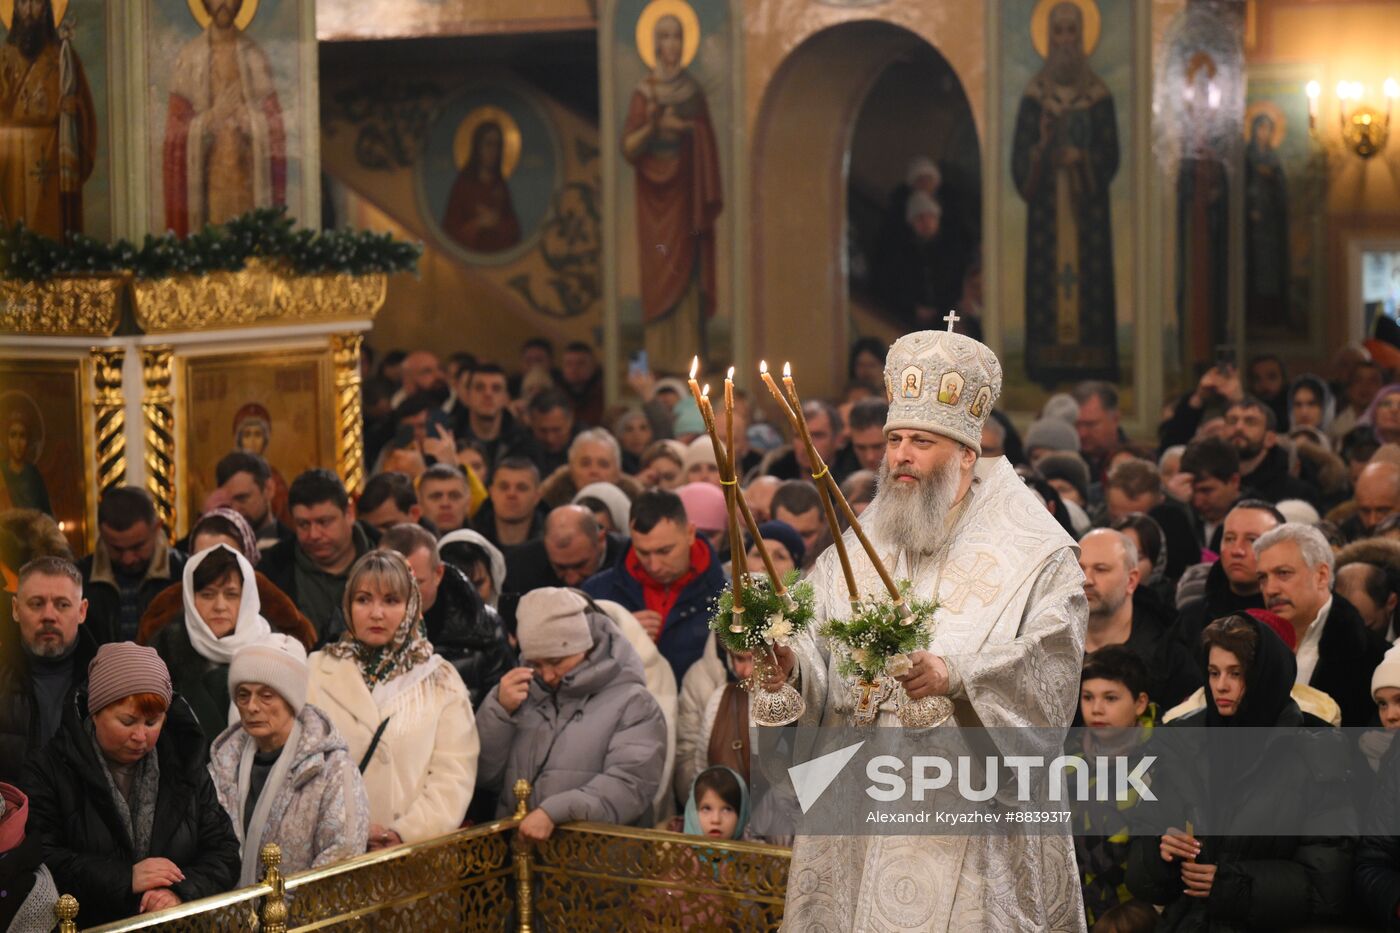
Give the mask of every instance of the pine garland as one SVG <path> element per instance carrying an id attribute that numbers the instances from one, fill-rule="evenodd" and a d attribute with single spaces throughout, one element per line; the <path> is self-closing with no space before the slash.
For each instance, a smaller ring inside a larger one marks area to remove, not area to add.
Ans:
<path id="1" fill-rule="evenodd" d="M 710 627 L 723 647 L 734 653 L 751 653 L 761 651 L 767 643 L 785 645 L 811 623 L 815 613 L 813 588 L 809 582 L 798 582 L 799 572 L 793 569 L 782 581 L 796 607 L 790 611 L 766 575 L 751 575 L 741 581 L 744 609 L 738 631 L 734 630 L 736 624 L 733 614 L 733 588 L 724 588 L 718 600 L 716 612 L 710 622 Z"/>
<path id="2" fill-rule="evenodd" d="M 423 245 L 394 239 L 389 233 L 341 229 L 320 232 L 307 229 L 295 229 L 285 207 L 256 209 L 220 225 L 211 225 L 182 239 L 169 232 L 159 236 L 148 234 L 139 248 L 124 239 L 107 244 L 80 234 L 70 234 L 61 242 L 42 236 L 20 224 L 0 231 L 0 272 L 6 279 L 40 283 L 64 275 L 132 273 L 138 280 L 242 270 L 253 257 L 283 266 L 293 275 L 339 274 L 358 275 L 415 271 Z"/>
<path id="3" fill-rule="evenodd" d="M 911 584 L 906 580 L 899 585 L 905 604 L 912 613 L 912 619 L 906 620 L 889 597 L 861 600 L 850 619 L 829 619 L 818 633 L 833 642 L 839 655 L 838 670 L 845 677 L 870 681 L 882 675 L 893 657 L 928 648 L 931 643 L 934 625 L 934 615 L 939 607 L 938 600 L 910 598 Z"/>

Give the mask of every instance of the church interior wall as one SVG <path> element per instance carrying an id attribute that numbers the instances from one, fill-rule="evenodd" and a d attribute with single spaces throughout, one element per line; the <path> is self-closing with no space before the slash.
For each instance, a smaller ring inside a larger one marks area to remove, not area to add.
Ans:
<path id="1" fill-rule="evenodd" d="M 485 359 L 512 360 L 524 339 L 540 334 L 561 343 L 572 340 L 601 341 L 601 306 L 599 300 L 600 205 L 596 83 L 596 54 L 589 34 L 574 33 L 537 37 L 490 37 L 467 40 L 420 39 L 411 42 L 327 43 L 322 48 L 324 81 L 322 163 L 342 213 L 334 221 L 388 231 L 426 246 L 418 277 L 396 276 L 368 342 L 377 350 L 431 346 L 443 354 L 465 349 Z M 505 179 L 518 230 L 501 238 L 480 240 L 470 248 L 444 227 L 452 180 L 470 142 L 462 134 L 482 121 L 484 114 L 504 122 L 519 146 L 514 173 Z M 479 54 L 463 56 L 463 45 Z"/>
<path id="2" fill-rule="evenodd" d="M 1362 82 L 1364 89 L 1362 102 L 1383 111 L 1385 104 L 1382 88 L 1387 76 L 1400 80 L 1400 47 L 1393 38 L 1400 34 L 1400 5 L 1383 2 L 1301 2 L 1294 0 L 1260 2 L 1247 23 L 1245 41 L 1247 61 L 1252 65 L 1304 65 L 1320 84 L 1317 132 L 1328 146 L 1324 227 L 1325 249 L 1321 273 L 1327 323 L 1325 349 L 1329 351 L 1357 338 L 1355 289 L 1357 270 L 1351 247 L 1356 241 L 1372 238 L 1400 240 L 1400 140 L 1393 130 L 1387 149 L 1366 161 L 1338 147 L 1338 103 L 1334 90 L 1339 80 Z M 1328 355 L 1310 347 L 1293 355 L 1294 367 L 1323 366 Z"/>

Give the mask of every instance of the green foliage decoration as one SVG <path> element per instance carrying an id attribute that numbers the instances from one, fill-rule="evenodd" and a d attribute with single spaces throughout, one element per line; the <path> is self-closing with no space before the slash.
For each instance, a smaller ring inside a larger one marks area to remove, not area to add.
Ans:
<path id="1" fill-rule="evenodd" d="M 716 611 L 710 622 L 710 627 L 723 647 L 735 653 L 759 652 L 769 643 L 785 644 L 804 630 L 814 618 L 815 595 L 810 582 L 798 582 L 799 572 L 793 569 L 783 580 L 795 608 L 789 609 L 765 574 L 751 574 L 741 581 L 744 610 L 737 624 L 733 615 L 733 587 L 724 589 L 718 599 Z"/>
<path id="2" fill-rule="evenodd" d="M 838 654 L 838 670 L 844 677 L 872 681 L 884 673 L 891 658 L 928 648 L 932 639 L 935 613 L 939 607 L 938 600 L 911 598 L 911 583 L 905 580 L 899 586 L 904 602 L 912 614 L 910 618 L 904 618 L 890 597 L 860 600 L 849 618 L 827 620 L 818 633 L 831 641 Z"/>
<path id="3" fill-rule="evenodd" d="M 258 258 L 279 266 L 292 275 L 344 274 L 353 276 L 416 271 L 423 245 L 394 239 L 389 233 L 343 229 L 323 231 L 296 228 L 285 207 L 256 209 L 220 225 L 209 225 L 183 239 L 171 233 L 145 236 L 140 248 L 123 239 L 108 244 L 80 234 L 70 234 L 61 242 L 36 233 L 21 224 L 0 230 L 0 278 L 28 282 L 43 282 L 53 278 L 79 275 L 132 273 L 138 280 L 242 270 L 250 259 Z"/>

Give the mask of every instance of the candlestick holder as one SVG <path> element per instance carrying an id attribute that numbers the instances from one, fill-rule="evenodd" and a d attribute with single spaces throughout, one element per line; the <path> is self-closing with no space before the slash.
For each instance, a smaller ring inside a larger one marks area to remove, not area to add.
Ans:
<path id="1" fill-rule="evenodd" d="M 954 710 L 952 701 L 945 696 L 927 696 L 916 700 L 909 697 L 907 693 L 901 688 L 895 712 L 903 726 L 910 728 L 933 728 L 944 724 L 952 717 Z"/>
<path id="2" fill-rule="evenodd" d="M 754 674 L 749 683 L 750 699 L 750 715 L 755 723 L 762 726 L 779 727 L 791 724 L 800 718 L 806 711 L 805 702 L 799 692 L 790 684 L 784 683 L 774 691 L 766 685 L 766 675 L 780 669 L 772 645 L 766 647 L 761 662 L 759 656 L 755 656 Z"/>
<path id="3" fill-rule="evenodd" d="M 751 655 L 754 663 L 753 673 L 744 681 L 750 697 L 750 714 L 756 724 L 764 726 L 781 726 L 790 724 L 802 716 L 806 709 L 802 696 L 792 685 L 784 683 L 772 691 L 765 685 L 771 674 L 780 669 L 773 645 L 787 645 L 811 624 L 815 611 L 815 595 L 810 583 L 798 583 L 795 570 L 788 576 L 786 594 L 780 594 L 766 575 L 750 574 L 738 579 L 744 610 L 741 617 L 733 614 L 734 598 L 732 588 L 721 593 L 715 615 L 710 626 L 722 648 L 734 653 Z"/>

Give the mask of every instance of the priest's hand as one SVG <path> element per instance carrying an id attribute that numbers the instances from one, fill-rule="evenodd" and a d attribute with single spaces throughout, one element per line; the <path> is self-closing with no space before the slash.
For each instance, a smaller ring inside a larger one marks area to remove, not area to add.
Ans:
<path id="1" fill-rule="evenodd" d="M 916 700 L 931 696 L 946 696 L 949 688 L 947 666 L 943 659 L 926 651 L 914 651 L 910 656 L 911 668 L 904 674 L 896 678 L 903 686 L 910 699 Z"/>
<path id="2" fill-rule="evenodd" d="M 795 654 L 790 647 L 775 644 L 772 649 L 779 666 L 775 669 L 769 669 L 764 682 L 764 687 L 771 691 L 777 691 L 786 683 L 796 664 Z"/>

